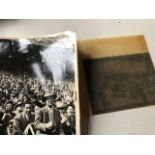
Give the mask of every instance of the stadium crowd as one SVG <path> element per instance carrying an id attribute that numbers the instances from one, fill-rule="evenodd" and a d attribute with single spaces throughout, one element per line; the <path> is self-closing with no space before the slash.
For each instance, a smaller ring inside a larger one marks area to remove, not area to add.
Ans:
<path id="1" fill-rule="evenodd" d="M 63 134 L 72 135 L 76 133 L 75 128 L 75 88 L 74 81 L 70 80 L 53 82 L 51 79 L 47 79 L 43 85 L 38 79 L 27 73 L 19 74 L 18 75 L 8 72 L 0 71 L 0 134 L 2 135 L 6 134 L 13 135 L 25 135 L 48 134 L 52 135 L 59 134 Z"/>

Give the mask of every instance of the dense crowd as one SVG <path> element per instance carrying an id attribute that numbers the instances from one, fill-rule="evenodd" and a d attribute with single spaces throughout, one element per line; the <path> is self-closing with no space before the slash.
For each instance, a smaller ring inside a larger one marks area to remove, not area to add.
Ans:
<path id="1" fill-rule="evenodd" d="M 74 81 L 69 80 L 67 81 L 60 81 L 54 82 L 50 79 L 46 79 L 44 82 L 40 82 L 38 79 L 27 73 L 19 74 L 15 74 L 7 72 L 1 71 L 0 74 L 0 134 L 75 134 L 75 92 L 75 88 Z M 49 116 L 44 116 L 47 112 Z M 26 120 L 23 128 L 24 119 Z"/>

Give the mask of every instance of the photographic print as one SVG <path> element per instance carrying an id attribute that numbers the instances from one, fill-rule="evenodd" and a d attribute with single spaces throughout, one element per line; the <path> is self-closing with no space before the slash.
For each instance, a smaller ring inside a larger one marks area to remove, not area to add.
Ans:
<path id="1" fill-rule="evenodd" d="M 79 123 L 77 119 L 79 111 L 77 76 L 77 62 L 76 39 L 75 34 L 71 32 L 66 32 L 62 33 L 38 38 L 22 38 L 0 39 L 0 110 L 0 134 L 3 135 L 52 135 L 72 135 L 79 134 Z"/>

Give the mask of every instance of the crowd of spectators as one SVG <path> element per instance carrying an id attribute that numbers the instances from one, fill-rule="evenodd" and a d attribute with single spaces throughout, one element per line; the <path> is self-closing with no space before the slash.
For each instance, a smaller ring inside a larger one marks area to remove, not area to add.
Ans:
<path id="1" fill-rule="evenodd" d="M 63 130 L 62 134 L 75 134 L 75 108 L 76 104 L 75 99 L 75 85 L 74 80 L 56 81 L 54 83 L 54 81 L 50 79 L 45 79 L 44 84 L 40 82 L 37 78 L 25 72 L 26 73 L 19 74 L 15 74 L 10 72 L 0 71 L 0 134 L 15 134 L 14 129 L 14 119 L 18 115 L 24 111 L 24 108 L 27 103 L 32 105 L 31 106 L 31 111 L 36 115 L 37 110 L 46 106 L 46 102 L 47 96 L 53 95 L 51 96 L 54 97 L 54 102 L 53 106 L 56 110 L 60 112 L 61 120 L 60 119 L 61 126 Z M 29 132 L 24 132 L 21 134 L 29 134 L 27 133 Z M 32 122 L 35 123 L 35 120 Z M 34 132 L 35 134 L 35 130 L 34 128 Z"/>

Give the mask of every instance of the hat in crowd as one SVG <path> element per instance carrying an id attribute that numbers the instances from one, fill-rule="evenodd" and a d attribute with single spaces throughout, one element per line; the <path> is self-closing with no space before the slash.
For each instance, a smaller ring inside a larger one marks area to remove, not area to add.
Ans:
<path id="1" fill-rule="evenodd" d="M 56 95 L 57 94 L 47 94 L 49 95 L 45 95 L 44 98 L 47 102 L 47 100 L 55 101 Z"/>
<path id="2" fill-rule="evenodd" d="M 31 102 L 23 102 L 24 107 L 26 105 L 31 105 L 31 107 L 35 107 L 34 106 Z"/>
<path id="3" fill-rule="evenodd" d="M 18 106 L 19 107 L 23 105 L 23 102 L 19 101 L 19 103 L 18 101 L 16 105 L 15 103 L 15 110 Z"/>
<path id="4" fill-rule="evenodd" d="M 27 104 L 31 104 L 32 106 L 32 103 L 30 102 L 25 102 L 22 104 L 26 105 Z"/>
<path id="5" fill-rule="evenodd" d="M 37 101 L 36 101 L 32 103 L 35 104 L 33 105 L 40 107 L 40 108 L 44 106 L 43 105 L 41 102 Z"/>

